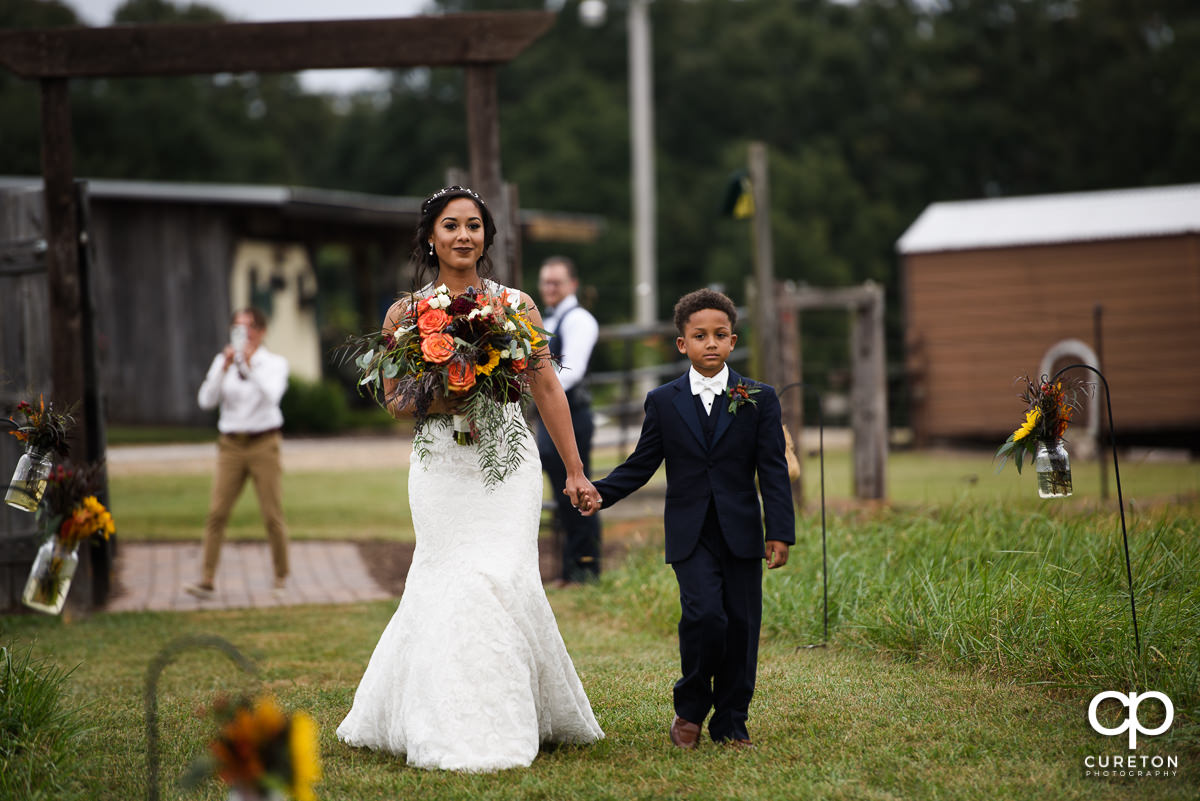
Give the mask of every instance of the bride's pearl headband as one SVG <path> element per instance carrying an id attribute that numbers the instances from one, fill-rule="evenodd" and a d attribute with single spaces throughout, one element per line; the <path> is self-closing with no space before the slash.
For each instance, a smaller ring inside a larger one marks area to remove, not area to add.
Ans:
<path id="1" fill-rule="evenodd" d="M 453 185 L 439 190 L 426 199 L 423 203 L 421 211 L 423 215 L 428 212 L 430 205 L 439 198 L 449 193 L 456 192 L 464 193 L 468 195 L 482 206 L 486 208 L 486 204 L 477 192 L 472 189 L 456 185 Z"/>

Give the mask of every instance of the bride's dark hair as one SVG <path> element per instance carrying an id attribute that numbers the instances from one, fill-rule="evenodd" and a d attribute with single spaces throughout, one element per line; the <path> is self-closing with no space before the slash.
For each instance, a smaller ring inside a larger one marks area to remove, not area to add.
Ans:
<path id="1" fill-rule="evenodd" d="M 438 261 L 436 254 L 429 252 L 430 240 L 437 220 L 448 203 L 459 198 L 465 198 L 474 202 L 479 210 L 484 228 L 484 250 L 475 267 L 481 277 L 490 277 L 493 268 L 488 252 L 496 234 L 496 226 L 490 211 L 480 195 L 468 188 L 456 185 L 438 190 L 423 201 L 410 258 L 415 267 L 413 291 L 419 290 L 429 280 L 437 275 Z"/>

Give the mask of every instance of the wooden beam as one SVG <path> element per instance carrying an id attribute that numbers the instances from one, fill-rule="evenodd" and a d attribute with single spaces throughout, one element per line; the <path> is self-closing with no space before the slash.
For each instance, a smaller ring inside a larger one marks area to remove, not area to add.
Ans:
<path id="1" fill-rule="evenodd" d="M 381 68 L 497 64 L 512 60 L 553 25 L 556 16 L 549 11 L 479 13 L 401 18 L 288 22 L 146 25 L 0 31 L 0 65 L 25 78 L 111 77 L 246 72 L 284 72 L 320 68 Z"/>
<path id="2" fill-rule="evenodd" d="M 510 244 L 515 232 L 510 230 L 510 218 L 502 179 L 499 124 L 499 108 L 496 66 L 491 65 L 466 67 L 466 100 L 469 166 L 472 187 L 482 196 L 489 207 L 497 228 L 497 234 L 490 251 L 495 280 L 507 286 L 515 287 L 514 278 L 517 268 L 512 264 Z"/>

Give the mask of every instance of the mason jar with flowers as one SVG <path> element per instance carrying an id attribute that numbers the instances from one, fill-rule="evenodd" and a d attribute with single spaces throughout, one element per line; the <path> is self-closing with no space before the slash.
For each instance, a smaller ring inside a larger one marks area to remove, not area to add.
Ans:
<path id="1" fill-rule="evenodd" d="M 208 753 L 194 761 L 181 783 L 187 788 L 196 788 L 207 778 L 214 775 L 227 785 L 229 801 L 315 801 L 314 786 L 321 778 L 317 723 L 304 711 L 286 713 L 271 696 L 229 698 L 221 695 L 208 711 L 216 720 L 220 729 L 208 746 Z"/>
<path id="2" fill-rule="evenodd" d="M 1017 379 L 1024 382 L 1024 389 L 1018 396 L 1026 405 L 1025 420 L 997 450 L 996 457 L 1000 460 L 997 470 L 1001 469 L 1011 455 L 1019 474 L 1026 455 L 1034 465 L 1037 476 L 1039 496 L 1043 498 L 1069 497 L 1073 491 L 1070 464 L 1063 437 L 1073 413 L 1079 409 L 1079 396 L 1089 394 L 1092 385 L 1079 379 L 1059 379 L 1052 381 L 1044 375 L 1037 382 L 1033 381 L 1027 376 Z"/>
<path id="3" fill-rule="evenodd" d="M 34 512 L 38 507 L 46 487 L 46 481 L 55 459 L 66 455 L 68 447 L 68 434 L 75 421 L 69 411 L 62 412 L 55 409 L 52 403 L 48 404 L 41 397 L 37 407 L 27 401 L 20 401 L 15 413 L 24 417 L 23 422 L 10 415 L 8 422 L 12 428 L 8 433 L 24 444 L 25 451 L 18 461 L 8 487 L 5 500 L 9 506 L 28 512 Z"/>
<path id="4" fill-rule="evenodd" d="M 78 566 L 78 548 L 81 543 L 94 536 L 106 539 L 116 531 L 112 516 L 95 494 L 100 483 L 101 467 L 95 464 L 77 468 L 60 463 L 48 476 L 44 502 L 38 513 L 39 527 L 49 535 L 36 553 L 22 596 L 23 603 L 33 609 L 50 614 L 61 613 Z"/>

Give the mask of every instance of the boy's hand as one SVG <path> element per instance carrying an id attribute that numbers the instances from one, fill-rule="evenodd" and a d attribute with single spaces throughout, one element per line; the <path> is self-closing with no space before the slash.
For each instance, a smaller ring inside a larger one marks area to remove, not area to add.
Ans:
<path id="1" fill-rule="evenodd" d="M 779 541 L 769 540 L 765 542 L 767 557 L 767 565 L 768 569 L 773 569 L 781 567 L 787 563 L 789 551 L 789 545 Z"/>
<path id="2" fill-rule="evenodd" d="M 590 516 L 600 509 L 602 502 L 600 494 L 587 479 L 583 479 L 578 484 L 569 477 L 567 484 L 562 493 L 571 498 L 572 504 L 582 516 Z"/>

